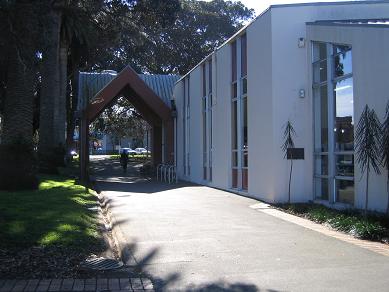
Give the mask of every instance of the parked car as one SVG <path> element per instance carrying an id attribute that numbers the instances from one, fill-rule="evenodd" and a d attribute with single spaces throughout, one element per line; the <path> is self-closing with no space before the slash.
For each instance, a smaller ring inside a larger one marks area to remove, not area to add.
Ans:
<path id="1" fill-rule="evenodd" d="M 135 150 L 137 154 L 148 154 L 151 152 L 147 150 L 148 149 L 142 148 L 136 148 Z"/>
<path id="2" fill-rule="evenodd" d="M 124 150 L 127 154 L 132 155 L 136 154 L 138 153 L 134 150 L 130 148 L 121 148 L 119 154 L 123 152 Z"/>

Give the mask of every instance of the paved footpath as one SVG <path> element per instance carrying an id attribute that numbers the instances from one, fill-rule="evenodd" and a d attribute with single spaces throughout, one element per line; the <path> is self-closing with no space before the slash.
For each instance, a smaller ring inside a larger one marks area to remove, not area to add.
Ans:
<path id="1" fill-rule="evenodd" d="M 374 251 L 355 244 L 314 228 L 286 218 L 280 218 L 258 205 L 258 201 L 207 187 L 182 184 L 171 186 L 153 181 L 130 179 L 124 182 L 110 180 L 98 183 L 108 203 L 113 220 L 115 233 L 120 235 L 120 244 L 128 253 L 127 264 L 143 271 L 152 280 L 156 290 L 208 291 L 389 291 L 389 257 L 383 252 Z"/>
<path id="2" fill-rule="evenodd" d="M 152 283 L 149 279 L 141 278 L 101 278 L 97 279 L 94 278 L 90 279 L 46 279 L 40 280 L 36 279 L 26 280 L 0 280 L 0 291 L 78 291 L 116 291 L 120 292 L 129 291 L 137 292 L 146 291 L 150 292 L 154 291 Z"/>

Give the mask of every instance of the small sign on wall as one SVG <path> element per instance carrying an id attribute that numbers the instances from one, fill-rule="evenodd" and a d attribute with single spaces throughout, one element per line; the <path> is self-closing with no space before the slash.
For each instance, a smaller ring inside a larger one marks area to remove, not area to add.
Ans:
<path id="1" fill-rule="evenodd" d="M 290 160 L 293 158 L 293 160 L 304 160 L 304 148 L 288 148 L 287 151 L 287 159 Z"/>

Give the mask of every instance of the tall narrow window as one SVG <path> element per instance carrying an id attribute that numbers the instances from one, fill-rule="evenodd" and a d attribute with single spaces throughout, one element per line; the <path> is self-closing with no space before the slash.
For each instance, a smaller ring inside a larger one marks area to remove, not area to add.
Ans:
<path id="1" fill-rule="evenodd" d="M 241 140 L 242 178 L 242 189 L 247 191 L 248 187 L 248 107 L 247 84 L 247 37 L 245 33 L 241 38 L 241 78 L 240 80 L 241 84 L 240 88 L 241 94 L 241 120 L 242 118 L 241 126 L 242 124 L 241 131 L 242 138 Z"/>
<path id="2" fill-rule="evenodd" d="M 232 66 L 231 70 L 232 72 L 231 77 L 232 75 L 231 86 L 231 130 L 232 128 L 231 136 L 232 142 L 231 140 L 232 152 L 232 188 L 238 188 L 239 184 L 238 179 L 239 163 L 238 159 L 239 155 L 238 146 L 238 102 L 238 93 L 237 70 L 237 41 L 234 41 L 231 45 L 231 60 Z"/>
<path id="3" fill-rule="evenodd" d="M 248 190 L 248 107 L 247 82 L 247 40 L 246 33 L 231 44 L 232 62 L 232 69 L 231 92 L 232 97 L 231 102 L 231 115 L 232 131 L 231 135 L 232 139 L 232 188 L 235 188 L 243 190 Z"/>
<path id="4" fill-rule="evenodd" d="M 186 148 L 186 138 L 187 140 L 186 131 L 186 119 L 187 115 L 186 110 L 187 110 L 186 105 L 187 94 L 186 85 L 186 77 L 183 81 L 184 92 L 183 105 L 183 118 L 182 116 L 183 122 L 183 161 L 184 175 L 187 175 L 186 158 L 187 153 Z"/>
<path id="5" fill-rule="evenodd" d="M 352 51 L 350 46 L 346 45 L 336 45 L 324 43 L 313 43 L 313 90 L 314 96 L 315 160 L 315 197 L 319 199 L 350 204 L 354 204 L 354 120 L 353 97 L 352 58 Z"/>
<path id="6" fill-rule="evenodd" d="M 211 181 L 212 179 L 212 60 L 208 60 L 202 64 L 202 118 L 203 158 L 203 179 Z"/>
<path id="7" fill-rule="evenodd" d="M 184 174 L 186 175 L 190 175 L 190 76 L 188 76 L 188 77 L 184 79 L 184 92 L 185 90 L 184 97 L 184 130 Z"/>
<path id="8" fill-rule="evenodd" d="M 208 142 L 209 140 L 208 147 L 208 156 L 209 175 L 208 179 L 212 182 L 212 167 L 213 145 L 213 120 L 212 122 L 213 116 L 213 99 L 212 68 L 212 59 L 208 61 L 208 96 L 207 104 L 208 112 L 208 133 L 209 137 Z"/>
<path id="9" fill-rule="evenodd" d="M 205 61 L 202 65 L 202 117 L 203 147 L 203 179 L 207 181 L 208 154 L 207 151 L 208 150 L 207 137 L 207 91 L 207 87 L 206 80 L 207 82 L 206 67 L 206 63 Z"/>

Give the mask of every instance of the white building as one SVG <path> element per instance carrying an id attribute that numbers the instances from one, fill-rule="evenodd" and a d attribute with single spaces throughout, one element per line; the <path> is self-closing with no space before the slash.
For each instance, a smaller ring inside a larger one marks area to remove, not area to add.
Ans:
<path id="1" fill-rule="evenodd" d="M 354 2 L 320 3 L 281 5 L 271 6 L 251 23 L 227 41 L 177 82 L 174 91 L 174 97 L 177 109 L 176 146 L 176 160 L 179 177 L 184 180 L 232 191 L 270 202 L 285 202 L 288 198 L 288 184 L 290 160 L 285 159 L 281 147 L 283 139 L 283 127 L 289 119 L 293 124 L 297 135 L 295 143 L 304 159 L 295 160 L 291 188 L 291 199 L 295 202 L 317 201 L 334 206 L 363 208 L 365 200 L 365 178 L 361 178 L 360 168 L 354 161 L 354 128 L 366 104 L 373 107 L 382 121 L 389 95 L 389 1 L 360 1 Z M 369 209 L 384 211 L 387 205 L 386 171 L 379 175 L 371 174 L 369 198 Z"/>

